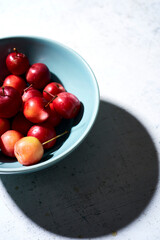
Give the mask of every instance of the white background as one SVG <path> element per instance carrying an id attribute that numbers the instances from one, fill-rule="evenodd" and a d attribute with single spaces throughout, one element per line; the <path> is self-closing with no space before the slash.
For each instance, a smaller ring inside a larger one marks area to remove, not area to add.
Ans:
<path id="1" fill-rule="evenodd" d="M 159 170 L 160 130 L 159 126 L 160 118 L 160 0 L 52 0 L 30 1 L 24 0 L 4 1 L 0 0 L 0 37 L 21 35 L 30 36 L 41 36 L 58 41 L 72 48 L 77 52 L 88 62 L 96 76 L 100 90 L 102 104 L 99 117 L 89 136 L 81 146 L 65 160 L 50 169 L 28 175 L 10 176 L 1 176 L 0 191 L 0 240 L 26 240 L 30 239 L 41 240 L 75 238 L 96 238 L 126 240 L 145 239 L 159 239 L 160 231 L 160 209 Z M 116 236 L 111 232 L 116 232 Z"/>

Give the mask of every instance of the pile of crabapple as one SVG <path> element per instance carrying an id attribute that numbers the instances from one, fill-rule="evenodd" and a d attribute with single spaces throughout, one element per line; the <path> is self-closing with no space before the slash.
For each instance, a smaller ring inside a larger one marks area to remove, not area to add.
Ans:
<path id="1" fill-rule="evenodd" d="M 81 104 L 78 98 L 71 93 L 67 92 L 62 84 L 51 81 L 51 74 L 47 66 L 43 63 L 35 63 L 31 66 L 27 57 L 24 53 L 19 53 L 14 47 L 13 52 L 9 53 L 6 59 L 6 65 L 10 73 L 4 80 L 0 88 L 0 148 L 2 153 L 10 157 L 16 157 L 21 164 L 26 166 L 34 164 L 39 162 L 44 154 L 44 150 L 54 146 L 57 138 L 67 133 L 66 131 L 57 136 L 55 128 L 56 127 L 61 124 L 62 119 L 71 119 L 77 116 L 81 108 Z"/>

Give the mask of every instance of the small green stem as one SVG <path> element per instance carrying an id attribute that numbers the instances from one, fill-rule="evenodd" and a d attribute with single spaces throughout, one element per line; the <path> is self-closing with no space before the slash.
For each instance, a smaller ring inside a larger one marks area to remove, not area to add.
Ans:
<path id="1" fill-rule="evenodd" d="M 53 96 L 53 98 L 43 107 L 47 108 L 50 103 L 58 96 L 57 95 Z"/>
<path id="2" fill-rule="evenodd" d="M 2 88 L 3 97 L 5 95 L 4 92 L 4 90 L 5 86 L 0 87 Z"/>
<path id="3" fill-rule="evenodd" d="M 18 53 L 17 49 L 15 48 L 13 48 L 13 51 L 17 53 Z"/>
<path id="4" fill-rule="evenodd" d="M 51 96 L 51 97 L 55 97 L 56 96 L 50 93 L 45 90 L 42 92 L 44 92 Z"/>
<path id="5" fill-rule="evenodd" d="M 67 133 L 68 133 L 67 129 L 66 131 L 61 134 L 60 134 L 53 138 L 41 144 L 44 145 L 62 136 L 66 134 Z"/>
<path id="6" fill-rule="evenodd" d="M 25 92 L 34 85 L 32 84 L 30 85 L 26 88 L 24 89 L 24 93 Z"/>

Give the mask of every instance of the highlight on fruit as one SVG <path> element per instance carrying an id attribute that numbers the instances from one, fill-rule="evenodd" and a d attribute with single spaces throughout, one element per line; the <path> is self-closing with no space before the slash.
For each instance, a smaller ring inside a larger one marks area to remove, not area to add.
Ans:
<path id="1" fill-rule="evenodd" d="M 61 126 L 63 119 L 73 119 L 79 114 L 81 106 L 80 100 L 73 93 L 67 92 L 62 83 L 54 82 L 51 79 L 51 72 L 45 63 L 37 62 L 39 63 L 30 64 L 29 60 L 25 53 L 19 52 L 15 45 L 12 52 L 6 57 L 6 63 L 9 73 L 5 78 L 0 80 L 0 148 L 3 155 L 16 158 L 21 165 L 29 166 L 38 163 L 42 158 L 46 149 L 52 149 L 56 143 L 57 138 L 61 137 L 69 132 L 67 130 L 58 135 L 56 132 L 56 128 Z"/>

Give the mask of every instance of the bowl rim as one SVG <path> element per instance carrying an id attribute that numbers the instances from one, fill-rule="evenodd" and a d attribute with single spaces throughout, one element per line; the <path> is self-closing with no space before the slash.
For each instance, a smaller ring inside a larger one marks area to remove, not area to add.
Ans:
<path id="1" fill-rule="evenodd" d="M 70 52 L 81 60 L 88 70 L 90 74 L 92 77 L 92 82 L 94 86 L 95 93 L 95 97 L 96 101 L 95 100 L 94 110 L 88 126 L 78 140 L 70 147 L 62 153 L 55 157 L 39 163 L 29 166 L 25 166 L 22 168 L 1 168 L 0 166 L 0 174 L 6 174 L 29 173 L 38 171 L 47 168 L 56 163 L 67 156 L 67 155 L 73 151 L 78 147 L 88 134 L 92 127 L 95 121 L 98 114 L 99 107 L 100 101 L 100 95 L 98 83 L 94 73 L 90 66 L 86 61 L 81 55 L 71 48 L 60 42 L 50 39 L 44 37 L 28 36 L 19 35 L 17 36 L 12 36 L 1 38 L 0 37 L 0 41 L 2 41 L 12 39 L 29 39 L 43 41 L 47 42 L 52 43 Z"/>

